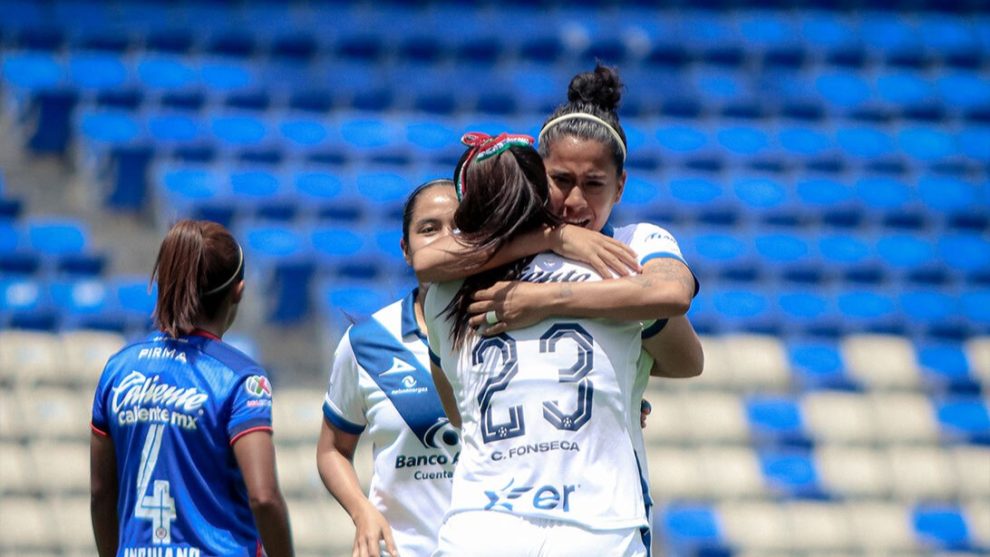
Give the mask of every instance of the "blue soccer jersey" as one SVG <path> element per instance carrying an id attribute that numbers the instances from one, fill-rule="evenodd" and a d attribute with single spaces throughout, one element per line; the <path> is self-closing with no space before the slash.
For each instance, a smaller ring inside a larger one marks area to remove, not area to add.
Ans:
<path id="1" fill-rule="evenodd" d="M 95 433 L 112 438 L 116 454 L 119 496 L 118 511 L 120 534 L 119 557 L 256 556 L 261 554 L 260 538 L 249 507 L 246 487 L 231 447 L 240 436 L 255 430 L 271 430 L 271 387 L 264 370 L 248 357 L 206 332 L 175 339 L 158 332 L 119 351 L 106 365 L 94 397 L 92 427 Z"/>

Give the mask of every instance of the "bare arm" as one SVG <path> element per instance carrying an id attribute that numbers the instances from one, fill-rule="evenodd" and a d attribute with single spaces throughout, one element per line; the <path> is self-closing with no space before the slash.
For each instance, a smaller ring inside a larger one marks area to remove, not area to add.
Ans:
<path id="1" fill-rule="evenodd" d="M 378 509 L 373 506 L 362 490 L 353 465 L 353 455 L 361 435 L 344 432 L 324 419 L 317 447 L 317 465 L 321 479 L 327 489 L 350 515 L 355 525 L 355 537 L 353 546 L 352 557 L 378 557 L 380 553 L 379 541 L 384 540 L 389 553 L 394 557 L 399 555 L 395 545 L 392 532 L 387 520 Z"/>
<path id="2" fill-rule="evenodd" d="M 294 555 L 287 507 L 279 488 L 276 475 L 275 454 L 271 431 L 259 431 L 246 433 L 234 442 L 233 448 L 236 459 L 247 487 L 249 502 L 267 557 L 290 557 Z"/>
<path id="3" fill-rule="evenodd" d="M 652 259 L 644 266 L 642 274 L 595 282 L 534 283 L 504 281 L 475 293 L 474 301 L 469 307 L 471 326 L 478 327 L 485 323 L 485 312 L 494 310 L 500 322 L 484 330 L 483 335 L 489 336 L 531 325 L 549 317 L 606 318 L 624 321 L 668 318 L 683 315 L 689 308 L 695 292 L 695 280 L 689 269 L 681 261 L 671 258 Z"/>
<path id="4" fill-rule="evenodd" d="M 494 254 L 465 245 L 459 242 L 456 236 L 445 236 L 418 250 L 412 257 L 412 265 L 420 282 L 442 282 L 459 279 L 484 271 L 495 268 L 524 257 L 548 251 L 553 251 L 565 257 L 586 263 L 602 276 L 624 276 L 639 270 L 635 253 L 625 244 L 596 232 L 571 225 L 562 225 L 555 228 L 544 227 L 543 229 L 523 234 L 515 238 Z"/>
<path id="5" fill-rule="evenodd" d="M 118 521 L 117 510 L 118 498 L 117 469 L 114 444 L 111 438 L 93 432 L 91 437 L 90 487 L 91 495 L 91 519 L 99 557 L 115 557 L 118 547 Z"/>
<path id="6" fill-rule="evenodd" d="M 704 355 L 701 343 L 688 318 L 684 315 L 670 318 L 662 330 L 655 335 L 643 341 L 643 349 L 653 357 L 654 361 L 650 374 L 655 377 L 678 378 L 687 378 L 701 375 L 704 364 Z"/>
<path id="7" fill-rule="evenodd" d="M 458 429 L 461 428 L 462 422 L 451 385 L 440 367 L 431 362 L 431 373 L 445 412 L 452 426 Z"/>

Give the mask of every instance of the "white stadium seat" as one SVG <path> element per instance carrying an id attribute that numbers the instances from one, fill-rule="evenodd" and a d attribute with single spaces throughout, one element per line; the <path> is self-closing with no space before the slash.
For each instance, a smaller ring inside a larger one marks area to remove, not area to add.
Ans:
<path id="1" fill-rule="evenodd" d="M 990 388 L 990 336 L 978 336 L 970 339 L 965 342 L 965 351 L 971 367 L 975 375 L 980 378 L 984 388 Z"/>
<path id="2" fill-rule="evenodd" d="M 836 504 L 813 502 L 794 501 L 784 505 L 784 509 L 792 536 L 792 542 L 795 549 L 808 551 L 821 550 L 841 550 L 851 548 L 854 544 L 850 525 L 844 508 Z"/>
<path id="3" fill-rule="evenodd" d="M 682 443 L 691 438 L 691 429 L 687 421 L 680 395 L 676 392 L 663 392 L 657 386 L 663 382 L 657 380 L 651 380 L 644 398 L 650 402 L 652 410 L 647 419 L 646 426 L 643 430 L 644 439 L 648 445 L 661 444 L 675 444 Z"/>
<path id="4" fill-rule="evenodd" d="M 921 373 L 919 369 L 914 348 L 909 340 L 901 336 L 870 334 L 846 336 L 841 343 L 842 354 L 851 375 L 869 388 L 884 390 L 890 389 L 913 390 L 919 388 L 921 381 Z"/>
<path id="5" fill-rule="evenodd" d="M 20 555 L 22 550 L 33 549 L 53 549 L 57 547 L 57 542 L 52 534 L 54 524 L 51 520 L 51 507 L 46 501 L 32 497 L 17 496 L 0 498 L 0 520 L 2 520 L 2 535 L 0 535 L 0 554 L 7 555 Z"/>
<path id="6" fill-rule="evenodd" d="M 32 428 L 33 433 L 43 439 L 88 439 L 92 414 L 92 393 L 53 387 L 41 387 L 22 391 L 19 402 L 22 420 Z"/>
<path id="7" fill-rule="evenodd" d="M 685 393 L 681 400 L 684 411 L 683 423 L 685 427 L 690 428 L 694 440 L 699 443 L 717 443 L 721 442 L 740 443 L 749 441 L 749 429 L 744 408 L 738 395 L 721 392 L 690 391 Z"/>
<path id="8" fill-rule="evenodd" d="M 661 504 L 677 500 L 691 500 L 704 499 L 711 496 L 711 487 L 707 482 L 701 459 L 694 449 L 667 447 L 647 447 L 648 454 L 650 490 L 655 502 Z"/>
<path id="9" fill-rule="evenodd" d="M 745 498 L 761 498 L 767 495 L 766 489 L 759 461 L 754 451 L 748 447 L 707 446 L 700 449 L 701 460 L 704 472 L 704 481 L 709 487 L 713 496 L 720 499 Z"/>
<path id="10" fill-rule="evenodd" d="M 11 442 L 5 441 L 0 443 L 0 494 L 8 495 L 14 493 L 22 493 L 34 491 L 39 486 L 38 482 L 40 478 L 35 469 L 29 448 L 18 442 Z"/>
<path id="11" fill-rule="evenodd" d="M 89 485 L 90 449 L 87 436 L 86 441 L 38 441 L 33 443 L 31 447 L 31 453 L 36 472 L 41 482 L 40 488 L 45 492 L 52 495 L 65 494 L 88 494 Z"/>
<path id="12" fill-rule="evenodd" d="M 722 337 L 722 346 L 730 368 L 732 384 L 740 392 L 773 390 L 780 391 L 788 388 L 791 376 L 789 362 L 786 350 L 781 340 L 774 336 L 754 334 L 730 334 Z"/>
<path id="13" fill-rule="evenodd" d="M 888 451 L 891 469 L 894 495 L 906 501 L 922 501 L 927 500 L 944 501 L 953 499 L 958 494 L 955 470 L 949 456 L 940 447 L 920 446 L 893 446 Z"/>
<path id="14" fill-rule="evenodd" d="M 891 492 L 891 472 L 889 462 L 885 453 L 871 447 L 852 447 L 832 445 L 824 445 L 815 450 L 815 456 L 824 484 L 828 492 L 851 498 L 878 498 L 888 496 Z"/>
<path id="15" fill-rule="evenodd" d="M 62 371 L 66 380 L 73 384 L 83 386 L 90 389 L 94 389 L 108 359 L 125 345 L 125 340 L 122 335 L 111 332 L 87 330 L 76 330 L 60 333 L 64 356 L 64 363 Z"/>
<path id="16" fill-rule="evenodd" d="M 52 500 L 53 515 L 58 526 L 57 531 L 57 537 L 62 548 L 67 551 L 73 550 L 83 552 L 89 551 L 90 555 L 95 554 L 96 549 L 90 517 L 90 501 L 89 496 L 60 496 Z"/>
<path id="17" fill-rule="evenodd" d="M 870 396 L 878 429 L 878 440 L 887 443 L 935 443 L 938 439 L 939 431 L 932 403 L 926 396 L 912 393 L 875 393 Z"/>
<path id="18" fill-rule="evenodd" d="M 286 443 L 299 442 L 311 443 L 314 448 L 319 435 L 320 429 L 323 418 L 322 407 L 324 392 L 315 388 L 283 387 L 276 385 L 273 390 L 273 424 L 275 440 Z"/>
<path id="19" fill-rule="evenodd" d="M 918 550 L 910 521 L 910 514 L 907 508 L 897 503 L 867 501 L 850 503 L 846 505 L 855 543 L 869 552 L 881 552 L 888 555 L 909 555 L 914 551 Z"/>
<path id="20" fill-rule="evenodd" d="M 61 342 L 58 336 L 52 333 L 36 331 L 8 330 L 0 330 L 0 381 L 12 381 L 17 384 L 29 385 L 54 381 L 58 380 L 64 361 Z"/>
<path id="21" fill-rule="evenodd" d="M 718 505 L 719 515 L 722 519 L 727 539 L 742 550 L 769 552 L 790 551 L 792 547 L 790 530 L 785 512 L 780 505 L 769 502 L 729 502 Z"/>
<path id="22" fill-rule="evenodd" d="M 820 442 L 858 444 L 871 443 L 877 438 L 877 428 L 872 407 L 868 398 L 862 394 L 840 391 L 814 391 L 806 395 L 800 403 L 807 421 L 808 428 L 815 439 Z"/>
<path id="23" fill-rule="evenodd" d="M 961 491 L 960 495 L 965 498 L 971 498 L 977 501 L 982 500 L 985 505 L 990 507 L 990 447 L 982 445 L 960 445 L 948 449 L 952 460 Z"/>

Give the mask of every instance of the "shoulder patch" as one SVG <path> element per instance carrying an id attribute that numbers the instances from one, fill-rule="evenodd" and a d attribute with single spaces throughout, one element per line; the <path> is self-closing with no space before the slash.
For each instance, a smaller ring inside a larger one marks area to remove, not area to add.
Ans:
<path id="1" fill-rule="evenodd" d="M 272 392 L 271 385 L 266 377 L 259 375 L 254 375 L 249 377 L 248 377 L 244 384 L 246 392 L 252 396 L 258 398 L 272 398 Z"/>

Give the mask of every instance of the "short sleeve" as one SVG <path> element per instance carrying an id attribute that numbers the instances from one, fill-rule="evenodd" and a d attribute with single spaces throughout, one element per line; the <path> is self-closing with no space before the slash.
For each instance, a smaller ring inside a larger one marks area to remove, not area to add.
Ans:
<path id="1" fill-rule="evenodd" d="M 637 225 L 629 245 L 637 253 L 641 265 L 652 259 L 663 257 L 668 257 L 676 259 L 686 264 L 678 243 L 671 233 L 664 229 L 655 225 L 643 223 Z"/>
<path id="2" fill-rule="evenodd" d="M 360 370 L 350 342 L 350 329 L 340 341 L 334 356 L 323 406 L 324 417 L 332 424 L 341 430 L 353 434 L 359 434 L 365 429 L 367 422 L 364 395 L 360 385 Z"/>
<path id="3" fill-rule="evenodd" d="M 91 419 L 91 427 L 95 433 L 107 436 L 110 432 L 110 422 L 108 412 L 107 396 L 109 391 L 107 386 L 110 381 L 110 373 L 105 369 L 101 377 L 95 392 L 93 401 Z"/>
<path id="4" fill-rule="evenodd" d="M 259 368 L 254 370 L 254 374 L 246 376 L 232 392 L 231 416 L 227 426 L 228 437 L 232 445 L 241 436 L 256 430 L 272 430 L 272 404 L 273 398 L 272 387 L 268 376 Z"/>

